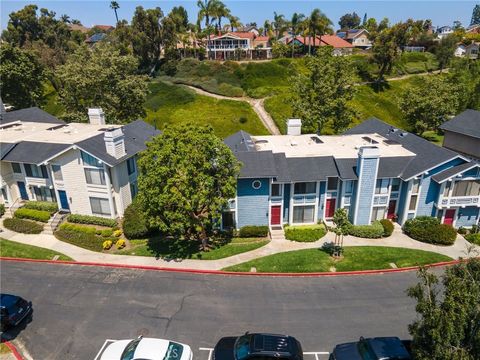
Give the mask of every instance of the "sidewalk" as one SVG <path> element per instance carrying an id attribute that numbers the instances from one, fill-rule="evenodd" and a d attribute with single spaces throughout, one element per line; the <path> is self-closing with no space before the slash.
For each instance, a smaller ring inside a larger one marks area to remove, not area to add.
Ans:
<path id="1" fill-rule="evenodd" d="M 60 241 L 52 235 L 44 234 L 33 235 L 16 233 L 2 227 L 0 236 L 6 239 L 29 245 L 44 247 L 67 255 L 76 261 L 114 264 L 119 265 L 154 266 L 158 267 L 206 270 L 218 270 L 230 266 L 235 265 L 261 257 L 278 253 L 304 249 L 319 248 L 326 242 L 333 242 L 335 235 L 330 232 L 317 242 L 307 243 L 295 242 L 282 239 L 276 239 L 271 241 L 266 245 L 258 249 L 218 260 L 193 260 L 189 259 L 167 260 L 150 257 L 106 254 L 91 251 Z M 344 236 L 344 246 L 377 246 L 398 247 L 421 250 L 430 251 L 446 255 L 455 259 L 476 256 L 480 256 L 480 246 L 474 246 L 475 250 L 469 254 L 467 249 L 471 246 L 462 236 L 458 236 L 454 245 L 445 247 L 423 243 L 412 239 L 403 234 L 397 226 L 394 232 L 389 238 L 375 239 L 367 239 Z"/>

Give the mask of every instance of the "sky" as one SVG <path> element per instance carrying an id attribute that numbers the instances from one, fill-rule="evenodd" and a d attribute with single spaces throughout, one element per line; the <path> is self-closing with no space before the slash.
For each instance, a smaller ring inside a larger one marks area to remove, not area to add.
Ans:
<path id="1" fill-rule="evenodd" d="M 465 26 L 469 25 L 473 8 L 479 1 L 458 0 L 454 1 L 438 0 L 423 1 L 403 0 L 363 1 L 365 0 L 349 1 L 336 0 L 326 1 L 266 0 L 224 0 L 223 2 L 229 7 L 233 15 L 238 16 L 242 23 L 256 22 L 261 27 L 266 19 L 272 19 L 274 11 L 285 15 L 288 20 L 294 12 L 309 14 L 311 10 L 318 7 L 332 20 L 336 28 L 338 28 L 338 20 L 344 13 L 356 11 L 362 19 L 366 12 L 369 17 L 373 17 L 379 20 L 387 16 L 392 23 L 403 21 L 409 18 L 420 19 L 432 19 L 434 26 L 452 25 L 453 21 L 458 20 Z M 0 13 L 1 29 L 7 28 L 8 16 L 12 11 L 16 11 L 31 3 L 37 4 L 39 8 L 43 7 L 55 11 L 57 15 L 66 14 L 72 18 L 80 20 L 87 27 L 97 24 L 115 25 L 115 17 L 113 11 L 109 8 L 110 1 L 86 0 L 81 1 L 69 0 L 37 1 L 1 0 L 0 5 Z M 144 1 L 138 0 L 134 1 L 118 0 L 120 7 L 118 11 L 119 18 L 131 20 L 135 7 L 140 5 L 146 8 L 160 7 L 167 14 L 172 7 L 182 5 L 187 9 L 190 21 L 195 22 L 197 11 L 196 0 L 181 1 L 161 0 Z"/>

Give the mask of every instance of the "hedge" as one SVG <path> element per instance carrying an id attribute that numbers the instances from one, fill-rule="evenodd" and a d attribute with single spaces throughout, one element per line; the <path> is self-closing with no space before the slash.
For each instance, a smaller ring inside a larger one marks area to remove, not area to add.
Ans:
<path id="1" fill-rule="evenodd" d="M 284 229 L 286 239 L 294 241 L 303 242 L 313 242 L 318 240 L 326 235 L 327 231 L 323 225 L 313 225 L 309 226 L 307 225 L 305 226 L 285 226 Z"/>
<path id="2" fill-rule="evenodd" d="M 475 244 L 480 245 L 480 233 L 471 233 L 464 236 L 467 241 Z"/>
<path id="3" fill-rule="evenodd" d="M 33 221 L 16 218 L 8 218 L 3 221 L 3 225 L 8 229 L 16 232 L 28 234 L 40 234 L 43 230 L 43 225 L 37 223 Z"/>
<path id="4" fill-rule="evenodd" d="M 96 228 L 85 226 L 69 223 L 64 223 L 60 225 L 60 229 L 64 230 L 68 230 L 86 233 L 87 234 L 91 234 L 95 235 L 97 230 Z"/>
<path id="5" fill-rule="evenodd" d="M 79 231 L 71 228 L 65 227 L 61 228 L 55 232 L 55 236 L 60 240 L 83 248 L 90 250 L 101 252 L 103 249 L 103 243 L 105 240 L 104 238 L 98 237 L 93 233 L 88 233 L 83 231 Z"/>
<path id="6" fill-rule="evenodd" d="M 57 203 L 53 202 L 41 201 L 27 201 L 23 206 L 23 208 L 32 209 L 36 210 L 47 211 L 51 214 L 53 214 L 58 211 L 58 207 Z"/>
<path id="7" fill-rule="evenodd" d="M 353 236 L 363 238 L 380 238 L 383 236 L 384 232 L 384 228 L 380 222 L 379 221 L 375 221 L 370 225 L 351 225 L 349 228 L 348 233 Z"/>
<path id="8" fill-rule="evenodd" d="M 4 215 L 5 213 L 5 206 L 4 204 L 0 204 L 0 217 Z"/>
<path id="9" fill-rule="evenodd" d="M 240 229 L 238 237 L 242 238 L 261 237 L 265 237 L 267 236 L 269 231 L 269 227 L 267 226 L 245 226 L 241 228 Z"/>
<path id="10" fill-rule="evenodd" d="M 385 237 L 390 237 L 394 230 L 394 224 L 388 219 L 383 219 L 379 221 L 383 227 L 384 230 L 383 235 Z"/>
<path id="11" fill-rule="evenodd" d="M 118 222 L 114 219 L 99 217 L 95 216 L 85 215 L 72 214 L 67 217 L 67 221 L 73 223 L 87 224 L 103 226 L 110 227 L 116 227 Z"/>
<path id="12" fill-rule="evenodd" d="M 14 216 L 15 217 L 21 219 L 29 219 L 47 223 L 51 216 L 50 212 L 47 211 L 30 209 L 23 207 L 15 211 Z"/>
<path id="13" fill-rule="evenodd" d="M 124 235 L 129 239 L 137 239 L 142 238 L 148 235 L 150 231 L 147 226 L 146 220 L 138 205 L 136 203 L 132 203 L 125 209 L 123 221 L 122 226 Z"/>
<path id="14" fill-rule="evenodd" d="M 404 232 L 413 239 L 427 243 L 445 245 L 452 245 L 455 241 L 457 234 L 456 230 L 452 226 L 444 224 L 440 224 L 440 222 L 437 218 L 425 216 L 421 216 L 416 218 L 407 220 L 403 227 Z"/>

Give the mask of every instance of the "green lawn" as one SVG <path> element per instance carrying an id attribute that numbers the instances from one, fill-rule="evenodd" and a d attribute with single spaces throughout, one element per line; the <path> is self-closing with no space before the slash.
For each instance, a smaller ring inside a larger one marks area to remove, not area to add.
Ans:
<path id="1" fill-rule="evenodd" d="M 38 259 L 42 259 L 51 260 L 55 255 L 59 255 L 59 260 L 73 260 L 67 256 L 51 250 L 40 247 L 28 245 L 23 244 L 1 238 L 0 239 L 0 256 L 5 257 L 21 258 Z"/>
<path id="2" fill-rule="evenodd" d="M 343 260 L 338 261 L 334 261 L 327 253 L 320 249 L 308 249 L 275 254 L 223 269 L 227 271 L 245 272 L 249 272 L 252 267 L 256 268 L 257 272 L 290 272 L 294 273 L 319 272 L 329 272 L 331 267 L 335 267 L 337 271 L 373 270 L 380 269 L 387 269 L 391 268 L 390 263 L 395 263 L 398 268 L 419 265 L 424 265 L 439 262 L 452 260 L 450 257 L 431 252 L 400 248 L 365 246 L 360 247 L 346 247 Z"/>
<path id="3" fill-rule="evenodd" d="M 134 240 L 130 241 L 132 248 L 121 250 L 117 252 L 118 254 L 166 258 L 198 259 L 205 260 L 216 260 L 256 249 L 267 244 L 269 240 L 253 238 L 234 238 L 225 244 L 220 243 L 215 245 L 213 249 L 207 252 L 199 252 L 199 243 L 195 241 L 191 241 L 166 239 L 162 237 L 154 237 L 150 239 L 140 240 Z"/>
<path id="4" fill-rule="evenodd" d="M 227 100 L 220 100 L 205 96 L 197 95 L 191 90 L 183 86 L 170 84 L 160 81 L 156 81 L 149 84 L 150 92 L 145 105 L 147 110 L 147 114 L 146 121 L 156 125 L 160 130 L 169 124 L 187 123 L 210 124 L 214 128 L 216 135 L 223 138 L 232 134 L 242 129 L 253 134 L 268 134 L 268 132 L 248 103 L 239 101 Z"/>

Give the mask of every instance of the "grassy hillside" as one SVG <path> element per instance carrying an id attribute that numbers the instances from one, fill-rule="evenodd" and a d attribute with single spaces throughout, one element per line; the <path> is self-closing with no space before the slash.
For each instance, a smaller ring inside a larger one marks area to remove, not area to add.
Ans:
<path id="1" fill-rule="evenodd" d="M 221 137 L 225 137 L 234 133 L 241 129 L 254 134 L 269 134 L 263 125 L 248 103 L 242 101 L 224 100 L 220 100 L 205 96 L 197 95 L 191 90 L 183 86 L 167 84 L 161 81 L 154 81 L 149 86 L 150 92 L 145 105 L 147 113 L 146 121 L 156 125 L 161 130 L 165 125 L 175 123 L 187 123 L 208 124 L 212 125 L 217 135 Z"/>

